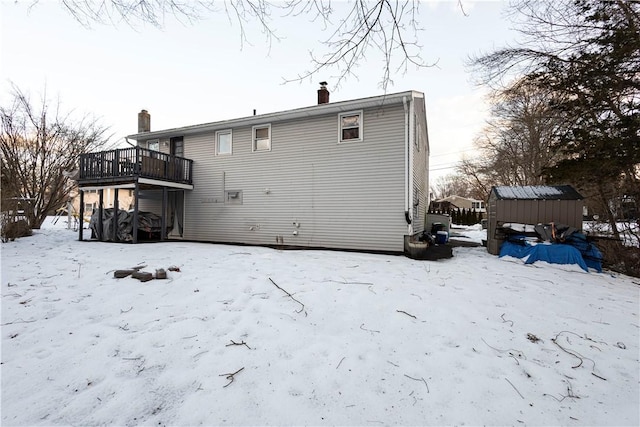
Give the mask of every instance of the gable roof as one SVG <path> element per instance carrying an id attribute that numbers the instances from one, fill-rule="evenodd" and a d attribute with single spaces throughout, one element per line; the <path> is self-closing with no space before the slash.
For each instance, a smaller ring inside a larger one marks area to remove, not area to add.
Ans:
<path id="1" fill-rule="evenodd" d="M 393 94 L 389 94 L 352 100 L 321 104 L 295 109 L 240 118 L 207 123 L 149 132 L 144 132 L 130 135 L 126 137 L 135 140 L 146 140 L 181 135 L 179 136 L 191 135 L 242 126 L 247 126 L 284 121 L 309 117 L 350 111 L 358 109 L 398 104 L 413 98 L 424 98 L 424 93 L 416 91 L 406 91 Z"/>
<path id="2" fill-rule="evenodd" d="M 433 201 L 437 203 L 445 202 L 456 203 L 461 201 L 476 202 L 480 202 L 481 200 L 455 195 L 451 195 L 444 198 L 437 200 Z"/>
<path id="3" fill-rule="evenodd" d="M 497 199 L 510 200 L 582 200 L 583 198 L 571 185 L 559 185 L 557 186 L 493 186 L 491 192 L 495 195 Z"/>

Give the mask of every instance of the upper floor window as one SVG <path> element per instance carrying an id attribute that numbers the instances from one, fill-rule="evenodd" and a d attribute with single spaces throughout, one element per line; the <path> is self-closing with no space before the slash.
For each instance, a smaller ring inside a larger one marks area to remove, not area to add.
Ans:
<path id="1" fill-rule="evenodd" d="M 252 151 L 271 151 L 271 125 L 269 124 L 267 125 L 253 126 L 252 131 Z"/>
<path id="2" fill-rule="evenodd" d="M 158 138 L 153 140 L 151 140 L 147 141 L 149 151 L 150 150 L 158 151 L 160 150 L 160 146 Z"/>
<path id="3" fill-rule="evenodd" d="M 341 113 L 339 116 L 340 142 L 362 141 L 362 118 L 363 114 L 361 110 L 356 112 Z"/>
<path id="4" fill-rule="evenodd" d="M 216 132 L 216 155 L 232 154 L 232 130 L 225 130 Z"/>

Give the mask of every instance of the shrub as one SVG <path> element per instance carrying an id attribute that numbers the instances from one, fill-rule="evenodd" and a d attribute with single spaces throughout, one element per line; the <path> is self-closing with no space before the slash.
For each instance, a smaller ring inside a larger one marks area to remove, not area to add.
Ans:
<path id="1" fill-rule="evenodd" d="M 29 226 L 27 220 L 19 220 L 15 221 L 7 221 L 2 223 L 1 236 L 2 242 L 13 241 L 17 238 L 28 236 L 32 235 L 32 230 Z"/>
<path id="2" fill-rule="evenodd" d="M 596 244 L 603 256 L 603 267 L 607 268 L 613 271 L 635 277 L 640 277 L 640 248 L 629 246 L 624 246 L 621 242 L 614 239 L 598 239 Z"/>

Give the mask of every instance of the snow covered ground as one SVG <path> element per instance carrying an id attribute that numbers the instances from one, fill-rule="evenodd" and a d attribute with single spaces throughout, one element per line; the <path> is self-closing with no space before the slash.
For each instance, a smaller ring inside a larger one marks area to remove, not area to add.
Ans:
<path id="1" fill-rule="evenodd" d="M 454 248 L 454 258 L 431 263 L 403 257 L 329 251 L 283 251 L 266 248 L 175 242 L 132 245 L 77 241 L 77 234 L 65 229 L 61 220 L 55 227 L 48 223 L 33 236 L 2 245 L 2 425 L 466 425 L 640 425 L 639 326 L 640 280 L 609 273 L 582 272 L 577 266 L 533 265 L 489 255 L 484 248 Z M 114 279 L 113 270 L 146 264 L 146 271 L 177 266 L 166 280 Z M 478 240 L 483 231 L 471 228 L 470 237 Z"/>

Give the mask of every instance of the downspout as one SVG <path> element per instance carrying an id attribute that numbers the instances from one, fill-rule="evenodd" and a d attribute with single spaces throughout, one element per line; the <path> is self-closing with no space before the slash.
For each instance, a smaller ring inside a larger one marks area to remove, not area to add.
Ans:
<path id="1" fill-rule="evenodd" d="M 416 139 L 415 132 L 415 113 L 414 108 L 415 104 L 413 98 L 410 99 L 409 104 L 408 118 L 409 116 L 408 132 L 409 136 L 407 145 L 408 149 L 408 184 L 407 188 L 408 198 L 408 209 L 410 210 L 411 222 L 408 228 L 408 235 L 414 235 L 413 225 L 414 203 L 414 159 L 415 149 L 414 147 Z"/>
<path id="2" fill-rule="evenodd" d="M 405 143 L 405 156 L 404 167 L 405 165 L 404 184 L 405 192 L 404 197 L 404 201 L 405 219 L 407 224 L 411 224 L 411 217 L 409 209 L 409 196 L 408 192 L 409 178 L 409 108 L 408 108 L 406 96 L 403 96 L 403 102 L 405 114 L 405 137 L 404 135 Z"/>

